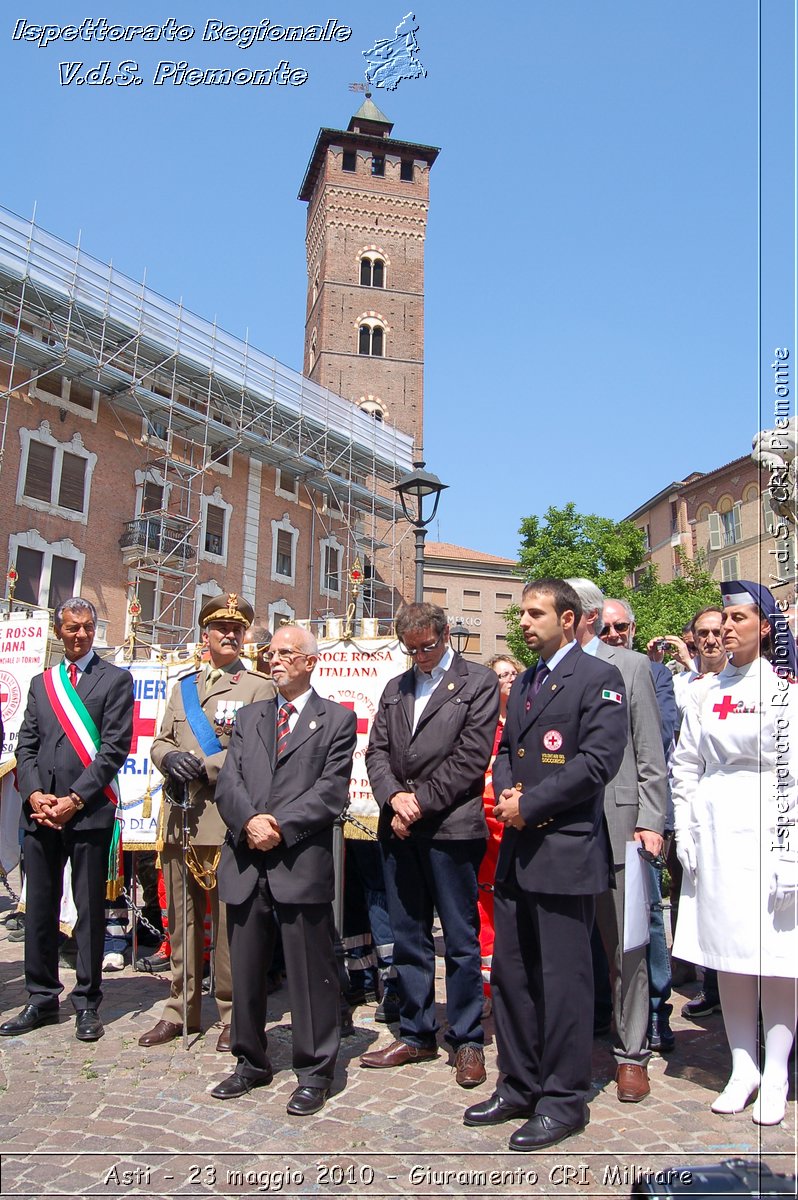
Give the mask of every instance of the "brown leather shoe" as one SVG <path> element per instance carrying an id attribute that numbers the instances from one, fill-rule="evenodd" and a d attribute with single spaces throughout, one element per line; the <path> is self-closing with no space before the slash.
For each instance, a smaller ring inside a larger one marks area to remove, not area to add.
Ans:
<path id="1" fill-rule="evenodd" d="M 622 1064 L 618 1069 L 616 1076 L 617 1090 L 617 1099 L 622 1102 L 636 1103 L 642 1101 L 650 1092 L 650 1085 L 646 1067 L 635 1064 Z"/>
<path id="2" fill-rule="evenodd" d="M 360 1066 L 380 1069 L 398 1067 L 405 1065 L 434 1059 L 438 1057 L 438 1046 L 426 1047 L 418 1047 L 398 1039 L 382 1050 L 371 1051 L 360 1057 Z"/>
<path id="3" fill-rule="evenodd" d="M 141 1035 L 138 1041 L 139 1045 L 146 1048 L 165 1044 L 181 1036 L 183 1031 L 182 1025 L 173 1023 L 162 1019 L 153 1028 Z"/>
<path id="4" fill-rule="evenodd" d="M 215 1051 L 222 1053 L 231 1053 L 231 1028 L 230 1024 L 224 1024 L 216 1043 Z"/>
<path id="5" fill-rule="evenodd" d="M 475 1044 L 467 1043 L 462 1045 L 457 1049 L 454 1062 L 455 1072 L 455 1078 L 458 1085 L 465 1088 L 475 1087 L 485 1082 L 486 1076 L 484 1052 L 481 1046 Z"/>

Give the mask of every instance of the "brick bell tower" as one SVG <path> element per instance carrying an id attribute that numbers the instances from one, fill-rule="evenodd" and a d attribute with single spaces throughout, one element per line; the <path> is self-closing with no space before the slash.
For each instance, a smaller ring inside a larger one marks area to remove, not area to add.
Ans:
<path id="1" fill-rule="evenodd" d="M 429 196 L 429 175 L 439 151 L 434 147 L 392 139 L 393 125 L 367 94 L 363 104 L 344 130 L 321 128 L 298 197 L 308 203 L 306 242 L 308 281 L 303 372 L 317 383 L 359 404 L 379 420 L 386 420 L 412 436 L 418 449 L 423 441 L 424 291 L 424 252 Z"/>

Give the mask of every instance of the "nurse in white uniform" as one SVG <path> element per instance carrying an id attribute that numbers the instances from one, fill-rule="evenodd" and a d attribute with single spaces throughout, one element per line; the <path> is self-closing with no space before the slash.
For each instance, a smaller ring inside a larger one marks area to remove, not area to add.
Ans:
<path id="1" fill-rule="evenodd" d="M 739 1113 L 755 1095 L 752 1117 L 755 1124 L 776 1125 L 784 1118 L 788 1088 L 788 1059 L 796 1027 L 796 976 L 798 972 L 798 834 L 796 792 L 798 765 L 798 693 L 795 640 L 769 589 L 748 581 L 723 582 L 722 640 L 730 661 L 712 684 L 689 702 L 673 762 L 673 795 L 677 851 L 684 875 L 674 953 L 678 958 L 717 969 L 723 1016 L 733 1061 L 729 1082 L 711 1106 L 716 1113 Z M 761 1005 L 765 1037 L 764 1063 L 760 1074 L 757 1022 Z"/>

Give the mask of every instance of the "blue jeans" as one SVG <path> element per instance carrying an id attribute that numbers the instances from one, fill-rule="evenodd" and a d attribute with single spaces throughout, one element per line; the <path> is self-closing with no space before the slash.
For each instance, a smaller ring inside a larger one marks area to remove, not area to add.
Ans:
<path id="1" fill-rule="evenodd" d="M 388 904 L 394 936 L 394 960 L 400 1004 L 400 1038 L 412 1045 L 427 1047 L 435 1046 L 437 1027 L 435 1012 L 435 949 L 432 930 L 435 910 L 440 918 L 443 933 L 446 974 L 447 1040 L 455 1049 L 466 1043 L 484 1044 L 481 1016 L 483 997 L 477 909 L 477 873 L 485 851 L 485 839 L 435 841 L 411 836 L 403 840 L 394 837 L 382 844 Z"/>
<path id="2" fill-rule="evenodd" d="M 664 917 L 661 888 L 662 875 L 660 871 L 650 863 L 643 863 L 648 875 L 650 902 L 650 936 L 647 952 L 647 961 L 649 981 L 649 1011 L 654 1013 L 662 1011 L 669 1015 L 672 1009 L 667 1003 L 671 994 L 671 969 L 665 934 Z"/>

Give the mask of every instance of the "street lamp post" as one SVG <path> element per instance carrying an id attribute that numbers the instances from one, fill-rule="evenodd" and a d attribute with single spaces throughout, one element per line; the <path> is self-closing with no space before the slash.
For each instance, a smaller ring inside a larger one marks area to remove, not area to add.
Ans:
<path id="1" fill-rule="evenodd" d="M 456 653 L 462 654 L 466 648 L 470 636 L 470 632 L 462 619 L 459 616 L 456 621 L 451 624 L 449 632 L 451 642 Z"/>
<path id="2" fill-rule="evenodd" d="M 414 470 L 398 482 L 393 489 L 398 492 L 405 518 L 413 526 L 415 535 L 415 603 L 422 603 L 424 596 L 424 547 L 427 528 L 436 516 L 441 493 L 448 485 L 442 483 L 437 476 L 424 470 L 426 463 L 420 460 L 413 463 Z M 433 506 L 427 516 L 428 504 Z"/>

